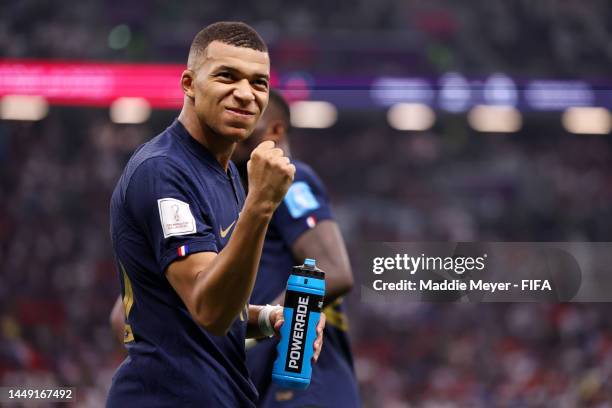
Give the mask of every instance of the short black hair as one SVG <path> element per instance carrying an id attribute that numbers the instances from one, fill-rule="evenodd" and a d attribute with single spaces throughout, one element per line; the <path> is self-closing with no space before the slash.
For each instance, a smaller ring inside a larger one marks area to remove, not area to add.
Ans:
<path id="1" fill-rule="evenodd" d="M 288 132 L 291 128 L 290 109 L 289 105 L 285 99 L 279 91 L 270 88 L 269 95 L 268 109 L 272 108 L 277 110 L 283 121 L 284 121 Z"/>
<path id="2" fill-rule="evenodd" d="M 192 42 L 190 47 L 188 61 L 188 66 L 191 67 L 195 60 L 204 53 L 209 44 L 214 41 L 219 41 L 229 45 L 240 47 L 249 48 L 259 51 L 266 52 L 268 51 L 266 44 L 256 31 L 250 26 L 242 22 L 225 21 L 214 23 L 209 25 L 197 33 Z"/>

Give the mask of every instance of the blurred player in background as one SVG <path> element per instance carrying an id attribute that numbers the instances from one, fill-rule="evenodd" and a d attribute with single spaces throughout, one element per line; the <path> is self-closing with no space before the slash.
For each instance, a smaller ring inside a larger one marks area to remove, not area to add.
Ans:
<path id="1" fill-rule="evenodd" d="M 120 278 L 125 317 L 124 339 L 129 355 L 115 374 L 107 401 L 108 407 L 254 407 L 257 395 L 245 365 L 245 337 L 270 335 L 282 325 L 282 309 L 247 305 L 254 284 L 266 231 L 274 211 L 283 198 L 293 179 L 295 167 L 271 141 L 255 147 L 248 164 L 249 193 L 245 196 L 236 167 L 229 160 L 236 143 L 249 137 L 268 102 L 269 60 L 266 45 L 252 28 L 242 23 L 223 22 L 210 25 L 197 34 L 191 45 L 187 67 L 180 78 L 185 100 L 178 120 L 158 136 L 138 148 L 125 168 L 111 199 L 111 236 Z M 315 344 L 315 360 L 320 350 L 324 322 L 322 318 Z M 258 321 L 261 312 L 266 319 Z"/>
<path id="2" fill-rule="evenodd" d="M 296 160 L 292 160 L 296 168 L 295 178 L 284 199 L 275 212 L 267 232 L 257 277 L 251 300 L 255 304 L 283 304 L 285 285 L 293 265 L 300 264 L 307 258 L 314 258 L 326 274 L 325 314 L 327 318 L 327 326 L 324 331 L 325 347 L 316 366 L 314 365 L 310 387 L 304 391 L 283 390 L 271 382 L 271 375 L 278 339 L 267 338 L 259 340 L 247 350 L 247 363 L 254 382 L 260 394 L 259 407 L 359 407 L 360 403 L 347 334 L 347 319 L 341 304 L 342 296 L 349 292 L 353 284 L 353 277 L 343 238 L 331 212 L 328 197 L 321 181 L 310 167 Z M 290 112 L 288 104 L 278 92 L 271 90 L 269 105 L 250 138 L 237 144 L 232 160 L 236 163 L 246 187 L 248 178 L 247 163 L 252 150 L 262 141 L 273 141 L 289 156 L 289 146 L 287 136 L 290 129 Z"/>

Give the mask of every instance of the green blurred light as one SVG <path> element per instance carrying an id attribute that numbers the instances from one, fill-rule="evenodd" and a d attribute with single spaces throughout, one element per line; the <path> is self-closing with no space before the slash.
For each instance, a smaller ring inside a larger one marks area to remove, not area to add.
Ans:
<path id="1" fill-rule="evenodd" d="M 131 32 L 130 27 L 124 24 L 121 24 L 114 27 L 110 32 L 108 38 L 108 46 L 112 49 L 118 50 L 126 47 L 130 43 L 131 39 Z"/>

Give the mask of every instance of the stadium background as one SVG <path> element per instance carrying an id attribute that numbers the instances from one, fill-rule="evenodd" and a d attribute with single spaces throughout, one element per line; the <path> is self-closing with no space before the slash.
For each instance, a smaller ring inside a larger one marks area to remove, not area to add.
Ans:
<path id="1" fill-rule="evenodd" d="M 120 109 L 134 114 L 111 120 L 108 101 L 97 104 L 56 96 L 26 101 L 5 96 L 17 87 L 15 65 L 35 67 L 47 62 L 183 64 L 191 37 L 205 24 L 219 20 L 241 20 L 253 25 L 269 44 L 276 84 L 294 101 L 326 100 L 328 104 L 294 104 L 301 124 L 292 134 L 293 154 L 311 164 L 326 182 L 350 250 L 363 241 L 610 241 L 612 233 L 612 158 L 610 148 L 609 85 L 612 65 L 611 8 L 606 1 L 381 1 L 292 3 L 269 0 L 240 4 L 187 1 L 181 3 L 133 1 L 3 2 L 0 23 L 0 88 L 1 94 L 0 155 L 0 385 L 69 385 L 77 387 L 80 406 L 101 407 L 113 372 L 122 358 L 107 321 L 119 288 L 109 246 L 108 203 L 111 191 L 132 150 L 165 127 L 178 111 L 143 107 L 140 100 L 127 100 L 137 106 Z M 607 304 L 408 304 L 400 308 L 376 307 L 360 302 L 358 285 L 348 301 L 356 368 L 365 407 L 523 407 L 609 407 L 612 396 L 612 315 Z M 89 86 L 64 81 L 59 93 Z M 40 120 L 11 120 L 29 112 Z M 572 106 L 600 106 L 603 110 L 576 109 Z M 122 124 L 115 121 L 143 120 L 141 124 Z"/>

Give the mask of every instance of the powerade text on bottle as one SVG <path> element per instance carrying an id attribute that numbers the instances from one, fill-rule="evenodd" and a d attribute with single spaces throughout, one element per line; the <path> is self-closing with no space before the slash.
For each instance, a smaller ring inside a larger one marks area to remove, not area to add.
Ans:
<path id="1" fill-rule="evenodd" d="M 293 267 L 293 271 L 288 280 L 284 306 L 284 322 L 280 331 L 280 341 L 277 347 L 278 355 L 273 367 L 272 380 L 283 388 L 306 389 L 310 383 L 312 368 L 311 361 L 314 351 L 313 347 L 316 336 L 316 327 L 319 322 L 325 290 L 324 272 L 318 269 L 314 259 L 305 259 L 304 265 Z"/>

